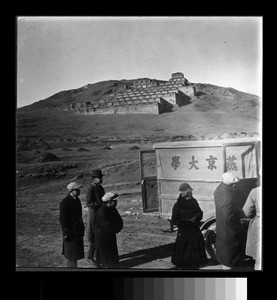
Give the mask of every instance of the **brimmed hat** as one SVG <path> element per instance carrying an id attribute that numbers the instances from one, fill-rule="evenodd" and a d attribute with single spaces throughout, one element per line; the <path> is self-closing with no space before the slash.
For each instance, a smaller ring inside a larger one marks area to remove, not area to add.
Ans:
<path id="1" fill-rule="evenodd" d="M 179 191 L 180 191 L 184 192 L 188 190 L 188 189 L 193 190 L 193 188 L 187 183 L 182 183 L 179 187 Z"/>
<path id="2" fill-rule="evenodd" d="M 100 178 L 104 176 L 102 172 L 102 170 L 98 169 L 94 169 L 93 171 L 92 169 L 91 177 L 94 178 Z"/>
<path id="3" fill-rule="evenodd" d="M 238 177 L 235 175 L 231 173 L 227 172 L 223 174 L 222 177 L 222 182 L 228 185 L 234 184 L 235 183 L 239 181 L 240 180 L 239 177 Z"/>
<path id="4" fill-rule="evenodd" d="M 102 198 L 103 202 L 105 202 L 116 199 L 120 196 L 116 193 L 110 192 L 107 192 Z"/>
<path id="5" fill-rule="evenodd" d="M 67 185 L 67 189 L 70 191 L 78 189 L 82 187 L 82 184 L 79 184 L 75 182 L 72 182 Z"/>

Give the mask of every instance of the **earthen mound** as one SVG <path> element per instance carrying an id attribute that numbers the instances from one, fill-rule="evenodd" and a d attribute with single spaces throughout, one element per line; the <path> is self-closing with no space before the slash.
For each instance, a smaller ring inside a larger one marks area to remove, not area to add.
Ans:
<path id="1" fill-rule="evenodd" d="M 27 151 L 32 150 L 30 148 L 22 144 L 21 144 L 17 147 L 17 151 Z"/>
<path id="2" fill-rule="evenodd" d="M 66 143 L 71 143 L 75 140 L 73 138 L 67 137 L 69 138 L 65 138 L 63 141 Z"/>
<path id="3" fill-rule="evenodd" d="M 232 135 L 228 133 L 225 133 L 219 137 L 222 139 L 226 139 L 233 138 L 233 136 Z"/>
<path id="4" fill-rule="evenodd" d="M 141 149 L 137 146 L 133 146 L 128 149 L 132 150 Z"/>
<path id="5" fill-rule="evenodd" d="M 87 149 L 82 147 L 80 147 L 76 149 L 78 150 L 76 151 L 80 152 L 91 151 Z"/>
<path id="6" fill-rule="evenodd" d="M 114 149 L 113 148 L 113 146 L 107 146 L 109 145 L 105 146 L 104 145 L 103 149 L 108 150 Z"/>
<path id="7" fill-rule="evenodd" d="M 49 145 L 45 145 L 47 146 L 43 147 L 43 150 L 53 150 L 53 148 Z"/>
<path id="8" fill-rule="evenodd" d="M 47 152 L 48 153 L 44 153 L 41 158 L 41 162 L 46 162 L 59 161 L 60 159 L 55 155 L 53 153 Z"/>

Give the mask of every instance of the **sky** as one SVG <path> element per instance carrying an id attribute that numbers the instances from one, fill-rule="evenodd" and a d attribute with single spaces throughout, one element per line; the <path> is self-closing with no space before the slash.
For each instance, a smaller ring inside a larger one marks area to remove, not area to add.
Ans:
<path id="1" fill-rule="evenodd" d="M 135 79 L 144 77 L 161 80 L 169 80 L 172 73 L 182 72 L 189 82 L 196 83 L 207 83 L 225 87 L 231 87 L 240 91 L 262 96 L 262 17 L 108 17 L 26 17 L 22 16 L 17 18 L 17 107 L 25 106 L 49 97 L 61 91 L 79 88 L 88 84 L 109 80 Z"/>

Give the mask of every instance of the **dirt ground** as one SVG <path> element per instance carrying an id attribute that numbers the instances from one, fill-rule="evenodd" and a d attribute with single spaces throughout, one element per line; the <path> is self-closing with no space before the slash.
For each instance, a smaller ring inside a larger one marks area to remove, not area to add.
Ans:
<path id="1" fill-rule="evenodd" d="M 31 150 L 18 151 L 17 156 L 16 224 L 16 267 L 17 271 L 56 270 L 67 270 L 66 261 L 61 254 L 62 248 L 62 234 L 59 219 L 59 203 L 67 194 L 66 185 L 73 180 L 83 184 L 80 197 L 83 207 L 83 219 L 86 227 L 87 211 L 85 204 L 85 194 L 90 181 L 90 171 L 95 168 L 101 168 L 105 174 L 103 185 L 106 191 L 118 192 L 121 196 L 117 207 L 124 222 L 123 230 L 117 235 L 118 247 L 120 258 L 120 270 L 174 270 L 174 266 L 171 262 L 171 257 L 176 236 L 176 232 L 167 232 L 170 227 L 169 221 L 160 218 L 158 213 L 144 213 L 143 208 L 140 182 L 139 151 L 153 149 L 153 143 L 146 141 L 134 139 L 135 140 L 122 143 L 111 143 L 113 149 L 104 149 L 108 142 L 75 144 L 70 142 L 60 144 L 51 144 L 52 149 L 43 149 L 41 145 L 42 141 L 32 146 Z M 79 270 L 97 270 L 93 264 L 84 258 L 78 262 Z M 58 157 L 60 161 L 42 162 L 41 157 L 45 152 L 50 152 Z M 209 263 L 200 270 L 221 270 L 221 266 L 209 258 Z M 251 262 L 246 262 L 241 270 L 252 270 L 253 266 Z M 89 249 L 85 231 L 85 255 Z"/>
<path id="2" fill-rule="evenodd" d="M 17 206 L 16 266 L 18 271 L 25 270 L 36 271 L 57 271 L 66 269 L 66 261 L 61 254 L 62 246 L 62 234 L 58 218 L 59 210 L 59 201 L 64 197 L 65 191 L 61 186 L 64 186 L 65 182 L 61 180 L 54 182 L 48 182 L 42 186 L 40 185 L 24 188 L 19 188 L 17 192 L 18 201 Z M 121 232 L 117 235 L 118 247 L 120 258 L 120 270 L 126 270 L 135 269 L 148 271 L 157 270 L 174 270 L 174 266 L 171 262 L 171 256 L 176 235 L 176 231 L 172 232 L 166 232 L 169 228 L 169 224 L 168 220 L 161 219 L 157 213 L 143 213 L 141 194 L 140 189 L 136 187 L 125 189 L 123 185 L 118 191 L 121 195 L 117 208 L 124 221 L 124 227 Z M 98 271 L 93 264 L 85 259 L 78 261 L 79 270 L 83 269 Z M 200 270 L 221 270 L 221 266 L 209 258 L 209 262 L 206 266 L 202 266 Z M 85 184 L 80 196 L 83 208 L 83 219 L 86 227 L 87 209 L 84 202 L 86 186 Z M 241 270 L 249 270 L 253 269 L 251 262 L 246 262 Z M 106 191 L 115 191 L 115 185 L 105 186 Z M 88 246 L 85 232 L 85 254 L 87 254 Z M 51 193 L 47 193 L 50 189 Z"/>

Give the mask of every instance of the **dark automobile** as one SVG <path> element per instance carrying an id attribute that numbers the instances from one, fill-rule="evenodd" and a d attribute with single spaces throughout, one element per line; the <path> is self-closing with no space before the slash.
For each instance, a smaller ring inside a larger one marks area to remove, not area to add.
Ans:
<path id="1" fill-rule="evenodd" d="M 216 254 L 216 220 L 215 216 L 213 216 L 206 220 L 201 226 L 201 230 L 204 236 L 206 249 L 211 258 L 218 262 Z M 234 185 L 239 190 L 242 195 L 241 199 L 241 207 L 243 207 L 250 192 L 253 188 L 257 187 L 258 182 L 257 178 L 249 178 L 245 179 L 242 179 Z M 241 220 L 242 230 L 242 234 L 241 238 L 244 246 L 242 251 L 245 253 L 246 240 L 248 227 L 250 219 L 246 218 L 242 216 Z"/>

